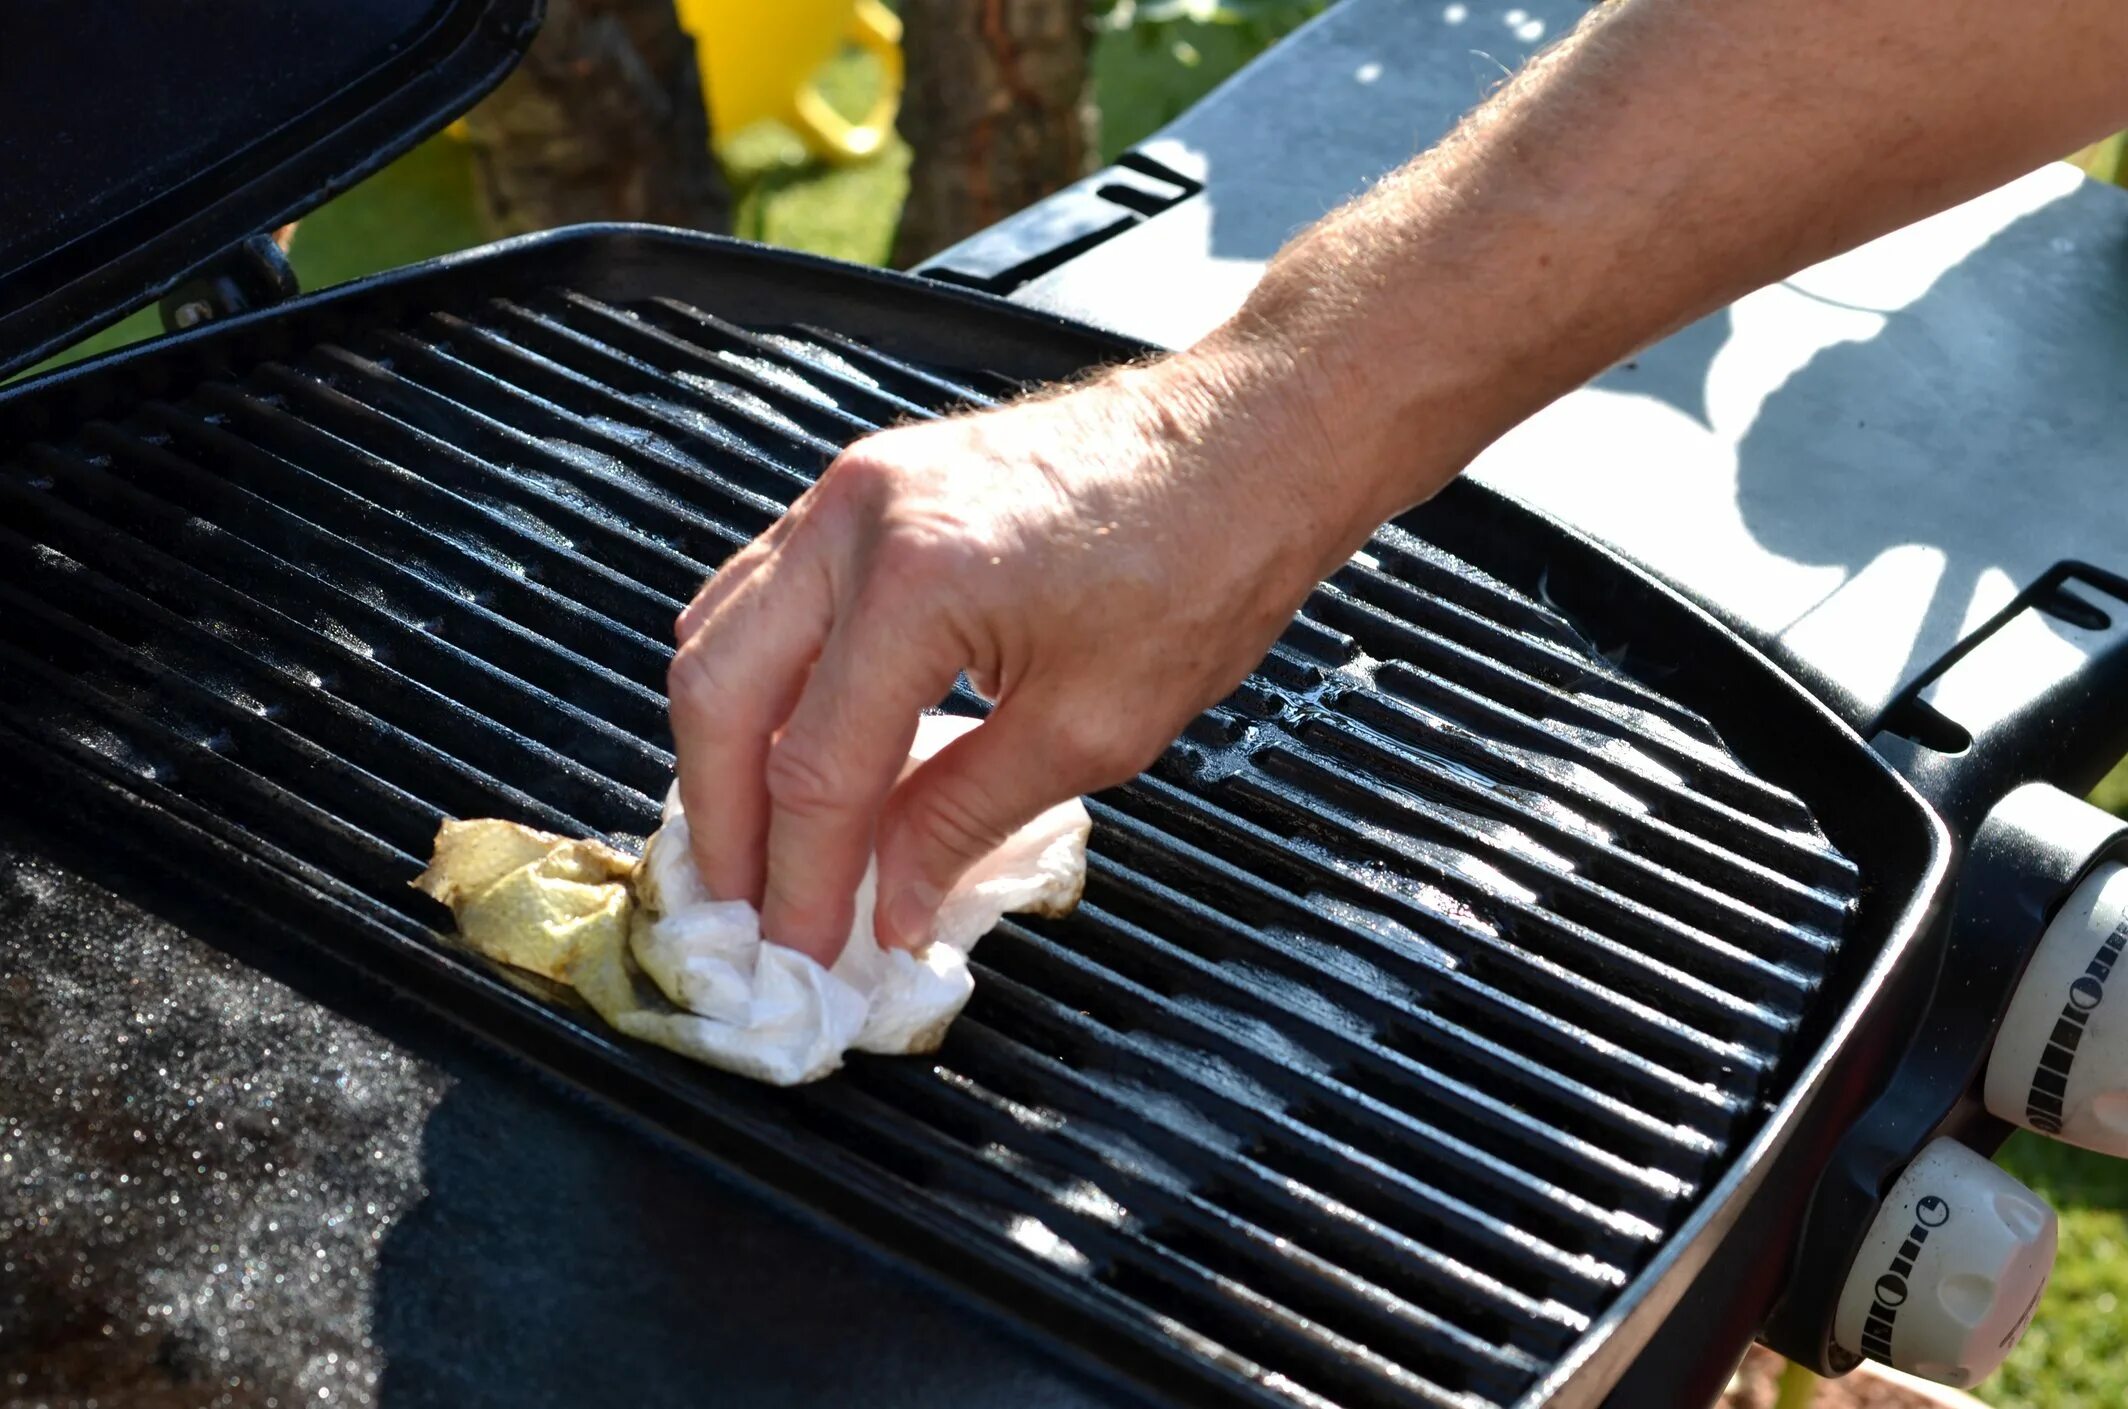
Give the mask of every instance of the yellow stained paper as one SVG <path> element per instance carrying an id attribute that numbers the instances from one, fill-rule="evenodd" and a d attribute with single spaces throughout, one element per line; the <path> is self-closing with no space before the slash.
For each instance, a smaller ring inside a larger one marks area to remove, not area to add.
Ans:
<path id="1" fill-rule="evenodd" d="M 643 973 L 631 954 L 630 932 L 650 924 L 652 915 L 636 903 L 636 859 L 597 842 L 566 838 L 498 819 L 445 820 L 439 831 L 431 864 L 412 884 L 452 910 L 464 942 L 488 957 L 570 986 L 603 1019 L 625 1034 L 708 1064 L 769 1079 L 716 1025 L 671 1003 Z"/>
<path id="2" fill-rule="evenodd" d="M 1070 910 L 1084 886 L 1090 817 L 1076 798 L 1042 813 L 967 870 L 939 906 L 928 944 L 912 950 L 881 947 L 873 926 L 877 863 L 857 887 L 850 937 L 833 963 L 826 966 L 761 934 L 759 909 L 747 902 L 715 900 L 694 869 L 687 818 L 675 791 L 640 860 L 593 841 L 574 840 L 500 820 L 444 821 L 431 864 L 414 885 L 453 910 L 463 942 L 534 984 L 532 975 L 570 988 L 618 1031 L 722 1069 L 781 1086 L 816 1080 L 836 1070 L 850 1050 L 887 1055 L 935 1050 L 974 989 L 968 951 L 1007 913 L 1062 914 Z M 912 768 L 980 725 L 972 719 L 933 715 L 920 719 L 909 757 Z"/>
<path id="3" fill-rule="evenodd" d="M 624 950 L 634 900 L 628 882 L 636 860 L 598 842 L 569 839 L 501 820 L 445 821 L 440 828 L 431 865 L 412 884 L 453 909 L 462 936 L 471 947 L 495 959 L 567 984 L 572 961 L 583 948 Z"/>

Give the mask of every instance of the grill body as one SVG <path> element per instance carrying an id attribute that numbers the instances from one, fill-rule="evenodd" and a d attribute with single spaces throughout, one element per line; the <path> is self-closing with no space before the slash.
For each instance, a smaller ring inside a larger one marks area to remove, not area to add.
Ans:
<path id="1" fill-rule="evenodd" d="M 625 840 L 649 829 L 670 763 L 660 695 L 668 621 L 700 576 L 766 524 L 841 445 L 871 426 L 967 404 L 1134 350 L 1076 326 L 917 282 L 670 232 L 588 227 L 408 270 L 52 378 L 0 398 L 6 663 L 5 748 L 19 767 L 138 845 L 130 864 L 165 871 L 472 1026 L 686 1145 L 1000 1305 L 1042 1334 L 1187 1401 L 1568 1406 L 1597 1403 L 1707 1259 L 1796 1215 L 1807 1186 L 1767 1178 L 1782 1156 L 1802 1167 L 1868 1096 L 1874 1060 L 1855 1023 L 1913 955 L 1944 875 L 1941 830 L 1906 786 L 1812 699 L 1700 612 L 1587 542 L 1487 491 L 1461 485 L 1389 528 L 1317 594 L 1259 671 L 1135 785 L 1099 799 L 1088 905 L 1071 921 L 1007 926 L 980 948 L 978 998 L 936 1062 L 861 1060 L 828 1085 L 776 1093 L 616 1043 L 589 1020 L 439 942 L 436 915 L 406 889 L 439 815 L 497 815 Z M 1730 1301 L 1747 1333 L 1759 1294 L 1745 1284 Z"/>

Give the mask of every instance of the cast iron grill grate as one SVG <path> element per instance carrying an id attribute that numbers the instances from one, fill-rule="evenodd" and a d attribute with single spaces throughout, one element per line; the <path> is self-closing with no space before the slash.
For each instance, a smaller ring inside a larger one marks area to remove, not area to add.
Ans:
<path id="1" fill-rule="evenodd" d="M 1014 1291 L 1071 1296 L 1108 1333 L 1245 1395 L 1313 1404 L 1508 1405 L 1555 1363 L 1683 1221 L 1764 1112 L 1855 907 L 1859 879 L 1795 797 L 1742 768 L 1703 720 L 1613 668 L 1558 614 L 1394 525 L 1320 589 L 1256 674 L 1135 783 L 1098 799 L 1086 903 L 1070 920 L 1005 925 L 980 948 L 978 994 L 936 1061 L 859 1059 L 829 1084 L 776 1094 L 607 1043 L 587 1018 L 550 1006 L 541 1018 L 683 1104 L 806 1146 L 880 1215 L 913 1219 L 1012 1274 Z M 435 912 L 409 888 L 441 815 L 494 815 L 627 841 L 653 827 L 671 765 L 661 696 L 671 620 L 703 574 L 768 523 L 845 442 L 873 426 L 995 396 L 1003 381 L 906 364 L 823 330 L 743 328 L 671 299 L 617 306 L 560 290 L 381 327 L 20 450 L 0 475 L 0 706 L 13 731 L 266 864 L 262 873 L 436 957 Z M 451 950 L 457 1004 L 519 1000 Z"/>

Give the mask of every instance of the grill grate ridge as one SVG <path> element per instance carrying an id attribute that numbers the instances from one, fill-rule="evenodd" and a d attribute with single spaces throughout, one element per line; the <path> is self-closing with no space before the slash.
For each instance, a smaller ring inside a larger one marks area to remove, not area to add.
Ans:
<path id="1" fill-rule="evenodd" d="M 933 1064 L 858 1058 L 838 1081 L 772 1097 L 614 1045 L 567 1007 L 550 1016 L 697 1101 L 770 1109 L 919 1209 L 1087 1296 L 1263 1403 L 1510 1405 L 1602 1314 L 1751 1130 L 1851 919 L 1860 879 L 1794 796 L 1738 764 L 1706 720 L 1614 667 L 1562 616 L 1393 524 L 1318 591 L 1254 677 L 1196 723 L 1147 777 L 1098 799 L 1087 901 L 1071 918 L 1002 925 L 979 952 L 977 996 Z M 767 524 L 846 441 L 875 426 L 1010 395 L 1004 379 L 909 364 L 832 330 L 744 326 L 670 297 L 622 303 L 556 287 L 351 333 L 21 451 L 0 473 L 0 668 L 33 686 L 0 702 L 7 725 L 412 941 L 437 914 L 405 886 L 442 815 L 500 815 L 625 841 L 652 827 L 671 761 L 661 696 L 670 621 L 703 572 Z"/>
<path id="2" fill-rule="evenodd" d="M 1298 1022 L 1350 1036 L 1362 1044 L 1417 1061 L 1423 1055 L 1442 1072 L 1470 1083 L 1479 1075 L 1475 1062 L 1490 1064 L 1483 1075 L 1502 1087 L 1522 1110 L 1534 1112 L 1555 1098 L 1568 1098 L 1572 1116 L 1553 1122 L 1563 1135 L 1568 1125 L 1604 1124 L 1607 1134 L 1596 1146 L 1608 1150 L 1614 1138 L 1637 1148 L 1644 1166 L 1686 1177 L 1674 1164 L 1699 1165 L 1714 1143 L 1702 1133 L 1658 1120 L 1527 1055 L 1480 1036 L 1435 1014 L 1417 993 L 1372 968 L 1364 982 L 1353 975 L 1354 964 L 1333 965 L 1299 960 L 1298 934 L 1277 931 L 1273 942 L 1225 914 L 1208 917 L 1181 893 L 1123 865 L 1116 853 L 1129 851 L 1127 843 L 1096 859 L 1104 909 L 1142 917 L 1133 927 L 1153 944 L 1168 946 L 1210 981 L 1243 986 Z M 1105 808 L 1097 817 L 1120 828 L 1128 824 Z M 1335 1006 L 1323 1006 L 1320 996 L 1325 988 L 1338 994 Z M 1199 853 L 1189 859 L 1210 871 L 1217 863 Z M 1382 996 L 1404 988 L 1402 1004 Z M 1154 938 L 1154 924 L 1162 922 L 1167 938 Z"/>
<path id="3" fill-rule="evenodd" d="M 1161 1178 L 1186 1186 L 1189 1177 L 1179 1168 L 1215 1158 L 1222 1171 L 1202 1192 L 1213 1205 L 1245 1213 L 1253 1223 L 1302 1247 L 1335 1248 L 1335 1255 L 1320 1254 L 1461 1326 L 1469 1333 L 1539 1354 L 1554 1354 L 1587 1325 L 1587 1318 L 1558 1302 L 1534 1298 L 1363 1215 L 1318 1190 L 1281 1175 L 1249 1156 L 1205 1139 L 1189 1125 L 1161 1122 L 1140 1125 L 1143 1144 L 1113 1132 L 1132 1118 L 1123 1103 L 1068 1064 L 1005 1038 L 972 1018 L 955 1055 L 958 1067 L 1028 1110 L 1048 1109 L 1082 1121 L 1072 1136 L 1104 1160 L 1135 1177 Z"/>
<path id="4" fill-rule="evenodd" d="M 1418 936 L 1395 936 L 1401 954 L 1370 956 L 1323 912 L 1166 833 L 1151 836 L 1123 812 L 1097 807 L 1117 873 L 1128 875 L 1147 909 L 1161 910 L 1171 942 L 1201 954 L 1212 946 L 1260 983 L 1276 980 L 1292 1003 L 1315 999 L 1326 988 L 1340 994 L 1335 1016 L 1360 1028 L 1373 1019 L 1373 1041 L 1388 1050 L 1434 1049 L 1430 1033 L 1499 1065 L 1517 1103 L 1542 1103 L 1517 1072 L 1575 1095 L 1583 1107 L 1618 1115 L 1621 1123 L 1654 1132 L 1667 1146 L 1702 1157 L 1715 1149 L 1715 1139 L 1682 1121 L 1672 1125 L 1640 1108 L 1674 1109 L 1687 1102 L 1702 1125 L 1735 1112 L 1715 1089 L 1635 1059 L 1588 1032 L 1573 1032 L 1575 1067 L 1596 1066 L 1605 1081 L 1626 1087 L 1626 1096 L 1593 1091 L 1513 1042 L 1533 1031 L 1521 1025 L 1537 1013 L 1475 980 L 1458 965 L 1423 957 L 1416 976 L 1407 965 L 1395 972 Z M 1231 889 L 1227 910 L 1209 914 L 1144 871 L 1124 871 L 1120 858 L 1161 868 L 1185 863 L 1200 880 Z M 1458 990 L 1465 995 L 1460 1025 L 1443 1013 Z M 1664 1081 L 1663 1097 L 1651 1098 L 1638 1089 Z M 1378 919 L 1361 927 L 1379 943 L 1383 937 Z M 1245 912 L 1263 916 L 1257 926 L 1242 923 Z"/>

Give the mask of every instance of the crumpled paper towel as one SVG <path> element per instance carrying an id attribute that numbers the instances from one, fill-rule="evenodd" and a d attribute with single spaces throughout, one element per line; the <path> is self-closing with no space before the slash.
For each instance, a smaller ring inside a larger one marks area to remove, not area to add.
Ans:
<path id="1" fill-rule="evenodd" d="M 835 1070 L 848 1049 L 891 1054 L 933 1051 L 974 990 L 967 952 L 1005 913 L 1067 914 L 1083 890 L 1090 817 L 1077 799 L 1049 810 L 971 868 L 945 897 L 929 945 L 918 951 L 881 948 L 873 933 L 875 866 L 863 878 L 848 944 L 832 968 L 763 937 L 754 905 L 712 898 L 693 867 L 686 818 L 674 791 L 639 863 L 595 842 L 572 841 L 501 821 L 444 822 L 431 867 L 414 884 L 452 907 L 465 941 L 489 956 L 569 984 L 618 1030 L 718 1067 L 780 1086 L 815 1080 Z M 922 718 L 908 764 L 912 769 L 978 722 L 939 714 Z"/>

